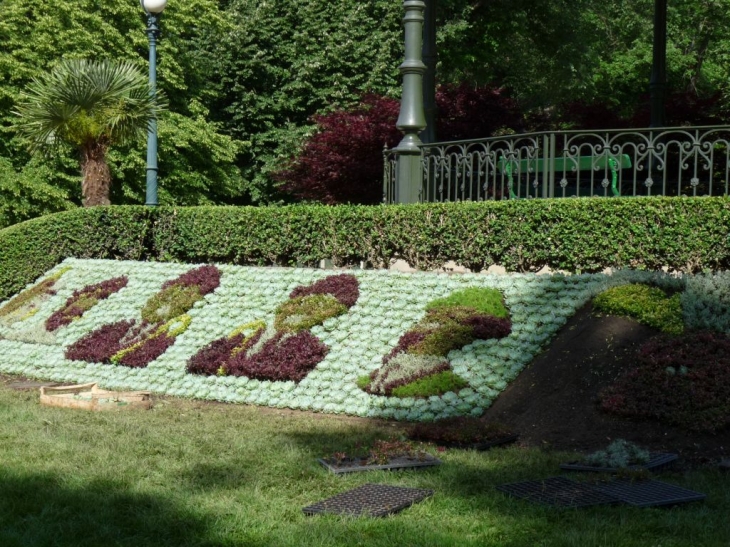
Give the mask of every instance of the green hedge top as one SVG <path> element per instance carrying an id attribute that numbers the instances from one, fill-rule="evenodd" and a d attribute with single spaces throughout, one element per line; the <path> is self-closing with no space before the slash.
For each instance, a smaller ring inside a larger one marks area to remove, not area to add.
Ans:
<path id="1" fill-rule="evenodd" d="M 643 198 L 522 200 L 497 202 L 371 206 L 204 207 L 179 208 L 109 207 L 78 209 L 38 218 L 0 230 L 0 300 L 9 297 L 66 257 L 175 261 L 197 263 L 228 263 L 244 265 L 316 265 L 320 259 L 331 259 L 336 266 L 363 262 L 375 267 L 386 267 L 393 259 L 403 259 L 418 269 L 434 269 L 451 260 L 477 272 L 497 263 L 512 271 L 535 271 L 545 266 L 560 270 L 592 272 L 612 266 L 656 270 L 666 268 L 689 272 L 730 269 L 730 197 L 718 198 Z"/>

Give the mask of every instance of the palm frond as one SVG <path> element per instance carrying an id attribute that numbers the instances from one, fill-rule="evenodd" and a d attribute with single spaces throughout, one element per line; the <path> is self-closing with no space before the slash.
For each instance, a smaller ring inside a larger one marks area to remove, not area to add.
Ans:
<path id="1" fill-rule="evenodd" d="M 32 82 L 22 94 L 16 113 L 19 117 L 18 131 L 30 140 L 31 151 L 49 150 L 62 140 L 76 146 L 91 142 L 105 142 L 109 144 L 121 144 L 144 136 L 151 120 L 155 119 L 166 106 L 165 98 L 156 90 L 150 89 L 146 76 L 129 62 L 93 61 L 82 59 L 64 60 L 53 70 Z"/>

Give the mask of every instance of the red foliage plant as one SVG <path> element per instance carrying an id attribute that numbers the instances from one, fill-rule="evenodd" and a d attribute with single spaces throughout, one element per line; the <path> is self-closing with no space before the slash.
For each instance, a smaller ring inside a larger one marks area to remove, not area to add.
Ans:
<path id="1" fill-rule="evenodd" d="M 282 170 L 274 174 L 282 189 L 298 199 L 317 201 L 327 204 L 376 204 L 382 202 L 383 160 L 383 148 L 392 148 L 401 140 L 402 134 L 395 126 L 400 107 L 399 100 L 370 94 L 365 96 L 356 108 L 313 117 L 318 130 L 304 145 L 299 154 Z M 437 133 L 439 141 L 486 137 L 503 128 L 518 130 L 522 128 L 522 118 L 517 104 L 503 88 L 490 86 L 478 87 L 463 84 L 456 86 L 440 86 L 436 96 L 438 114 Z"/>
<path id="2" fill-rule="evenodd" d="M 714 332 L 693 332 L 676 338 L 665 336 L 650 340 L 639 350 L 638 359 L 639 366 L 621 377 L 598 396 L 602 410 L 629 417 L 654 418 L 692 430 L 713 432 L 730 425 L 730 336 Z"/>
<path id="3" fill-rule="evenodd" d="M 155 333 L 163 325 L 165 321 L 153 322 L 129 320 L 105 325 L 87 334 L 66 349 L 66 358 L 91 362 L 108 363 L 114 362 L 120 365 L 136 368 L 144 367 L 164 353 L 168 348 L 174 344 L 175 338 L 167 333 Z M 152 300 L 168 288 L 175 285 L 195 286 L 201 296 L 211 292 L 219 286 L 221 273 L 215 266 L 209 265 L 192 269 L 172 280 L 165 282 L 158 293 L 149 300 Z M 123 350 L 130 350 L 120 355 L 116 355 Z M 162 302 L 158 305 L 168 305 L 170 302 Z"/>
<path id="4" fill-rule="evenodd" d="M 64 306 L 52 314 L 46 321 L 45 326 L 47 331 L 52 332 L 63 326 L 70 324 L 74 320 L 79 318 L 94 305 L 99 301 L 107 298 L 112 294 L 120 290 L 127 285 L 128 279 L 125 275 L 88 286 L 80 290 L 76 290 L 67 300 Z"/>
<path id="5" fill-rule="evenodd" d="M 356 277 L 350 274 L 340 274 L 338 275 L 332 275 L 318 281 L 308 286 L 300 286 L 295 288 L 290 294 L 290 298 L 320 294 L 328 294 L 335 297 L 339 302 L 348 308 L 352 307 L 356 302 L 359 296 L 359 285 Z"/>

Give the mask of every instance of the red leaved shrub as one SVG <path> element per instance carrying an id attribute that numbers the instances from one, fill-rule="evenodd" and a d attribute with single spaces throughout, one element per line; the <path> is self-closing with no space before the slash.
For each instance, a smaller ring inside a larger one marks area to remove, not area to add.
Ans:
<path id="1" fill-rule="evenodd" d="M 400 107 L 399 100 L 367 94 L 356 108 L 313 117 L 318 130 L 305 144 L 297 156 L 282 170 L 274 174 L 282 189 L 298 199 L 318 201 L 327 204 L 355 203 L 360 204 L 376 204 L 382 202 L 383 166 L 383 147 L 392 148 L 399 143 L 403 135 L 395 126 Z M 462 84 L 457 86 L 441 86 L 437 91 L 437 137 L 439 141 L 488 137 L 501 128 L 522 129 L 522 118 L 517 104 L 503 88 L 489 86 L 479 87 Z"/>
<path id="2" fill-rule="evenodd" d="M 122 349 L 125 345 L 122 340 L 129 330 L 133 328 L 135 324 L 134 320 L 122 321 L 105 325 L 87 334 L 68 347 L 65 352 L 66 359 L 100 363 L 110 362 L 111 357 Z"/>

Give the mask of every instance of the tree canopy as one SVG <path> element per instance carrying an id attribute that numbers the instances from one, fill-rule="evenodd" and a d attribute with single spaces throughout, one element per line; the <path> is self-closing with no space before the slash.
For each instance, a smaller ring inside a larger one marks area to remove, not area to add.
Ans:
<path id="1" fill-rule="evenodd" d="M 162 17 L 163 38 L 159 46 L 158 84 L 170 99 L 170 111 L 159 120 L 160 201 L 164 204 L 273 203 L 285 198 L 272 177 L 317 129 L 313 116 L 354 108 L 368 92 L 397 99 L 400 91 L 399 65 L 403 59 L 402 2 L 395 0 L 276 0 L 171 0 Z M 438 82 L 454 84 L 491 85 L 508 89 L 527 117 L 555 127 L 579 127 L 585 122 L 645 124 L 640 115 L 646 102 L 651 61 L 653 0 L 438 0 Z M 55 160 L 30 160 L 25 143 L 14 129 L 12 111 L 30 80 L 68 58 L 127 60 L 146 70 L 148 48 L 141 8 L 132 0 L 22 3 L 18 0 L 3 0 L 0 9 L 0 154 L 4 184 L 14 219 L 80 203 L 77 163 L 71 150 Z M 677 122 L 695 122 L 699 103 L 722 117 L 730 105 L 727 75 L 730 71 L 730 14 L 726 0 L 669 0 L 667 71 L 670 91 L 681 94 L 667 114 Z M 144 141 L 109 152 L 113 203 L 141 203 L 144 198 Z M 37 186 L 43 206 L 18 198 Z M 41 181 L 57 191 L 51 196 L 37 184 Z M 596 107 L 611 116 L 596 117 Z M 38 178 L 43 169 L 49 178 Z"/>

